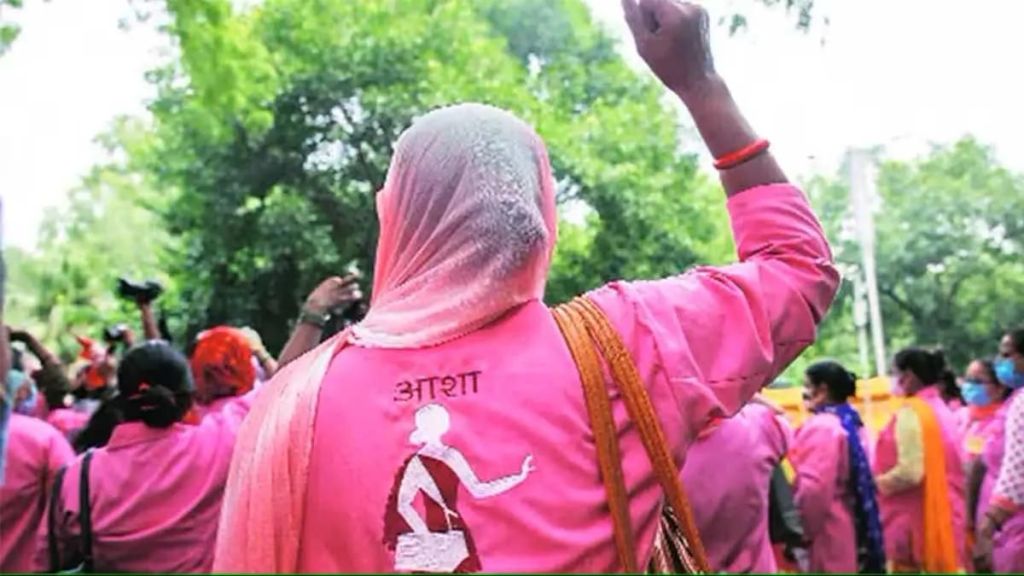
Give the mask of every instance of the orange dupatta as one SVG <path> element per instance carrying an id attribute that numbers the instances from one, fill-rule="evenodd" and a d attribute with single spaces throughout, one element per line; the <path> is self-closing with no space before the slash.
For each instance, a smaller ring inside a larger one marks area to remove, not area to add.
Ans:
<path id="1" fill-rule="evenodd" d="M 924 449 L 923 518 L 924 538 L 922 571 L 929 573 L 955 573 L 960 569 L 956 547 L 946 473 L 945 452 L 941 429 L 935 414 L 924 400 L 914 397 L 906 399 L 907 405 L 913 410 L 921 425 Z"/>

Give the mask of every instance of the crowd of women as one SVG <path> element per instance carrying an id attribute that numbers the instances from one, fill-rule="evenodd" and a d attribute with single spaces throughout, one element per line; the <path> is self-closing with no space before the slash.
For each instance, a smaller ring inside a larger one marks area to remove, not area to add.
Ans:
<path id="1" fill-rule="evenodd" d="M 1022 481 L 1024 334 L 1006 335 L 996 364 L 972 363 L 963 390 L 969 405 L 961 419 L 937 391 L 946 366 L 937 353 L 907 348 L 893 360 L 893 381 L 906 397 L 905 405 L 874 443 L 847 400 L 855 390 L 854 377 L 834 362 L 817 363 L 807 371 L 806 399 L 814 415 L 796 433 L 758 393 L 811 343 L 840 283 L 828 243 L 811 208 L 740 113 L 710 55 L 707 13 L 696 5 L 670 0 L 623 0 L 624 14 L 641 57 L 689 111 L 720 172 L 740 262 L 652 281 L 611 283 L 552 311 L 541 302 L 556 238 L 555 182 L 543 141 L 526 123 L 499 109 L 473 103 L 443 108 L 415 120 L 397 142 L 386 183 L 376 196 L 380 225 L 372 298 L 364 318 L 325 340 L 322 330 L 331 312 L 360 298 L 355 276 L 329 279 L 312 293 L 276 361 L 251 331 L 222 326 L 198 334 L 187 356 L 160 336 L 145 298 L 139 298 L 145 341 L 104 347 L 82 337 L 84 367 L 73 375 L 36 339 L 21 330 L 3 334 L 23 347 L 7 380 L 6 466 L 0 491 L 0 571 L 318 572 L 612 571 L 642 567 L 693 571 L 774 572 L 789 555 L 810 571 L 951 571 L 972 568 L 1020 569 L 1024 524 Z M 772 480 L 784 460 L 804 536 L 781 555 L 774 552 L 769 524 Z"/>

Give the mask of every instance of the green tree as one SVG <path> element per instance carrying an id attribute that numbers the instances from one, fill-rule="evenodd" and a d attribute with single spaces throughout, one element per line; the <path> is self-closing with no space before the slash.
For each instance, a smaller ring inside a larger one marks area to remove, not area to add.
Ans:
<path id="1" fill-rule="evenodd" d="M 563 205 L 583 214 L 582 224 L 565 226 L 548 297 L 560 301 L 608 279 L 667 275 L 708 257 L 721 259 L 725 220 L 719 191 L 696 174 L 695 159 L 679 151 L 677 118 L 661 100 L 662 90 L 624 65 L 611 38 L 595 24 L 581 0 L 467 1 L 378 0 L 355 3 L 300 0 L 270 0 L 240 13 L 231 11 L 229 2 L 170 1 L 171 27 L 182 53 L 180 61 L 152 75 L 161 94 L 153 106 L 156 144 L 134 158 L 172 199 L 164 214 L 170 231 L 182 238 L 181 260 L 175 270 L 191 332 L 214 323 L 253 324 L 273 346 L 282 343 L 303 296 L 321 277 L 338 271 L 351 258 L 370 271 L 376 228 L 373 194 L 382 185 L 394 140 L 415 117 L 432 108 L 459 101 L 477 100 L 510 109 L 534 124 L 548 143 Z"/>
<path id="2" fill-rule="evenodd" d="M 970 358 L 994 354 L 999 336 L 1007 328 L 1024 322 L 1024 259 L 1024 178 L 999 165 L 989 149 L 969 137 L 950 145 L 936 147 L 929 156 L 914 162 L 882 161 L 877 182 L 881 204 L 876 214 L 877 272 L 888 347 L 891 351 L 910 344 L 943 346 L 954 364 L 961 368 Z M 808 188 L 835 244 L 838 259 L 852 270 L 860 260 L 859 246 L 849 232 L 846 177 L 837 180 L 817 179 Z M 822 337 L 812 354 L 834 355 L 856 366 L 856 343 L 851 314 L 852 294 L 846 285 L 821 331 Z"/>
<path id="3" fill-rule="evenodd" d="M 23 5 L 23 0 L 0 0 L 0 57 L 7 51 L 18 36 L 20 32 L 20 28 L 17 24 L 9 22 L 5 22 L 3 16 L 13 9 L 20 9 Z"/>

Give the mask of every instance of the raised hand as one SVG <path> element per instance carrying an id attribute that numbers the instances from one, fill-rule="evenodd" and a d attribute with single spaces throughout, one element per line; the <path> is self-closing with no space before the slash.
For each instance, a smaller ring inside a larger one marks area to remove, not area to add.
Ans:
<path id="1" fill-rule="evenodd" d="M 305 304 L 305 309 L 316 314 L 325 314 L 336 313 L 350 306 L 361 299 L 363 295 L 358 283 L 359 278 L 358 274 L 350 274 L 343 277 L 334 276 L 326 279 L 318 285 L 308 297 Z"/>
<path id="2" fill-rule="evenodd" d="M 702 7 L 692 3 L 675 0 L 622 0 L 625 16 L 640 55 L 666 87 L 678 93 L 684 93 L 700 87 L 704 81 L 714 76 L 714 66 L 710 48 L 708 14 Z"/>

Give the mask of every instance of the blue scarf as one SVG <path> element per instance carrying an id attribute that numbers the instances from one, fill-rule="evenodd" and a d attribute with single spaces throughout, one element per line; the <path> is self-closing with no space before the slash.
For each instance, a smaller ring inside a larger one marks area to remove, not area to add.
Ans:
<path id="1" fill-rule="evenodd" d="M 854 408 L 846 403 L 821 407 L 821 411 L 838 416 L 847 435 L 849 452 L 850 471 L 849 480 L 855 499 L 854 509 L 859 572 L 865 574 L 886 574 L 886 561 L 882 527 L 876 493 L 876 487 L 866 453 L 861 443 L 859 432 L 863 425 L 861 418 Z"/>

